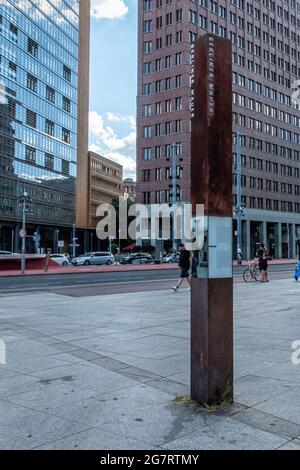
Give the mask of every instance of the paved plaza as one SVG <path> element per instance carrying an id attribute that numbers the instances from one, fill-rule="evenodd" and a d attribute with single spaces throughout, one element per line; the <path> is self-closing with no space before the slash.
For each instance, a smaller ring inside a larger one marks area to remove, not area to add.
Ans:
<path id="1" fill-rule="evenodd" d="M 204 410 L 187 400 L 189 392 L 189 295 L 185 289 L 176 295 L 168 291 L 134 293 L 114 295 L 82 297 L 52 293 L 32 293 L 0 297 L 0 338 L 6 343 L 6 366 L 0 366 L 0 449 L 169 449 L 174 450 L 201 449 L 300 449 L 300 366 L 292 363 L 292 343 L 300 338 L 300 285 L 288 280 L 279 280 L 266 285 L 253 283 L 249 285 L 239 284 L 235 286 L 235 404 L 219 409 Z"/>

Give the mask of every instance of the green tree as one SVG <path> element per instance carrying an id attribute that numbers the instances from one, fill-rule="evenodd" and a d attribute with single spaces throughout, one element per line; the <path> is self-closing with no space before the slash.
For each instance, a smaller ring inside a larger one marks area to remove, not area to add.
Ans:
<path id="1" fill-rule="evenodd" d="M 132 240 L 129 236 L 127 236 L 127 240 L 120 240 L 119 237 L 119 223 L 120 205 L 120 201 L 119 197 L 117 197 L 112 200 L 112 204 L 114 207 L 116 211 L 117 221 L 117 237 L 118 245 L 120 249 L 120 251 L 127 246 L 135 241 L 136 240 Z M 127 203 L 127 215 L 130 208 L 130 207 L 135 204 L 128 198 L 126 199 Z M 133 220 L 134 222 L 134 217 L 128 217 L 128 226 Z"/>

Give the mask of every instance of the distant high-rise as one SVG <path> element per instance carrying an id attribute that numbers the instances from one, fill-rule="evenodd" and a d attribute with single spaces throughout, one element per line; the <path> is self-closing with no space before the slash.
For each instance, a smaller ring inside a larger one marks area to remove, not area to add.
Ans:
<path id="1" fill-rule="evenodd" d="M 56 249 L 58 240 L 70 241 L 72 227 L 76 219 L 76 180 L 79 187 L 84 174 L 88 147 L 88 68 L 89 46 L 89 0 L 8 0 L 0 2 L 0 79 L 2 93 L 0 112 L 0 248 L 17 251 L 19 247 L 18 233 L 21 225 L 22 215 L 17 198 L 25 191 L 32 199 L 31 213 L 27 214 L 27 231 L 28 235 L 27 250 L 33 250 L 34 244 L 29 240 L 35 231 L 41 235 L 41 247 Z"/>
<path id="2" fill-rule="evenodd" d="M 297 240 L 300 236 L 300 108 L 292 103 L 292 85 L 300 75 L 300 2 L 293 0 L 264 0 L 258 1 L 230 0 L 139 0 L 139 25 L 138 46 L 139 50 L 137 132 L 137 199 L 141 204 L 172 202 L 172 166 L 170 160 L 171 144 L 175 144 L 178 155 L 177 172 L 177 200 L 190 201 L 190 149 L 191 45 L 198 35 L 210 33 L 231 39 L 233 47 L 233 110 L 234 132 L 241 134 L 242 173 L 242 200 L 245 207 L 243 226 L 244 257 L 254 256 L 258 242 L 264 241 L 268 247 L 271 255 L 279 258 L 295 256 Z M 237 149 L 234 145 L 233 154 L 235 163 Z"/>

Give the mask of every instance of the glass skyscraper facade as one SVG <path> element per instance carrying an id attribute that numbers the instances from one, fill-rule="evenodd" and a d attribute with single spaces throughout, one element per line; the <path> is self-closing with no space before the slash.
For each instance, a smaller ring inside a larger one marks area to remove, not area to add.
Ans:
<path id="1" fill-rule="evenodd" d="M 0 0 L 0 249 L 18 250 L 19 246 L 18 234 L 22 215 L 22 209 L 18 202 L 19 197 L 25 190 L 32 199 L 32 207 L 27 217 L 29 235 L 38 232 L 41 237 L 41 247 L 54 249 L 58 239 L 70 240 L 70 231 L 75 221 L 75 193 L 77 158 L 78 63 L 79 59 L 79 20 L 80 0 Z"/>

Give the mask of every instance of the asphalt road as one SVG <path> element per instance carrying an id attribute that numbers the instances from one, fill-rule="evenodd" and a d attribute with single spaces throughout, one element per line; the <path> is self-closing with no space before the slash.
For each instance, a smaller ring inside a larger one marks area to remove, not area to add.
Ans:
<path id="1" fill-rule="evenodd" d="M 78 297 L 118 293 L 154 290 L 162 290 L 167 289 L 173 285 L 178 276 L 178 269 L 172 270 L 134 271 L 120 272 L 92 273 L 40 276 L 16 277 L 0 278 L 0 296 L 11 294 L 27 292 L 51 292 L 74 297 Z M 292 278 L 293 267 L 290 265 L 275 265 L 270 267 L 270 280 Z M 243 282 L 242 273 L 245 268 L 234 268 L 234 278 L 235 282 Z"/>

